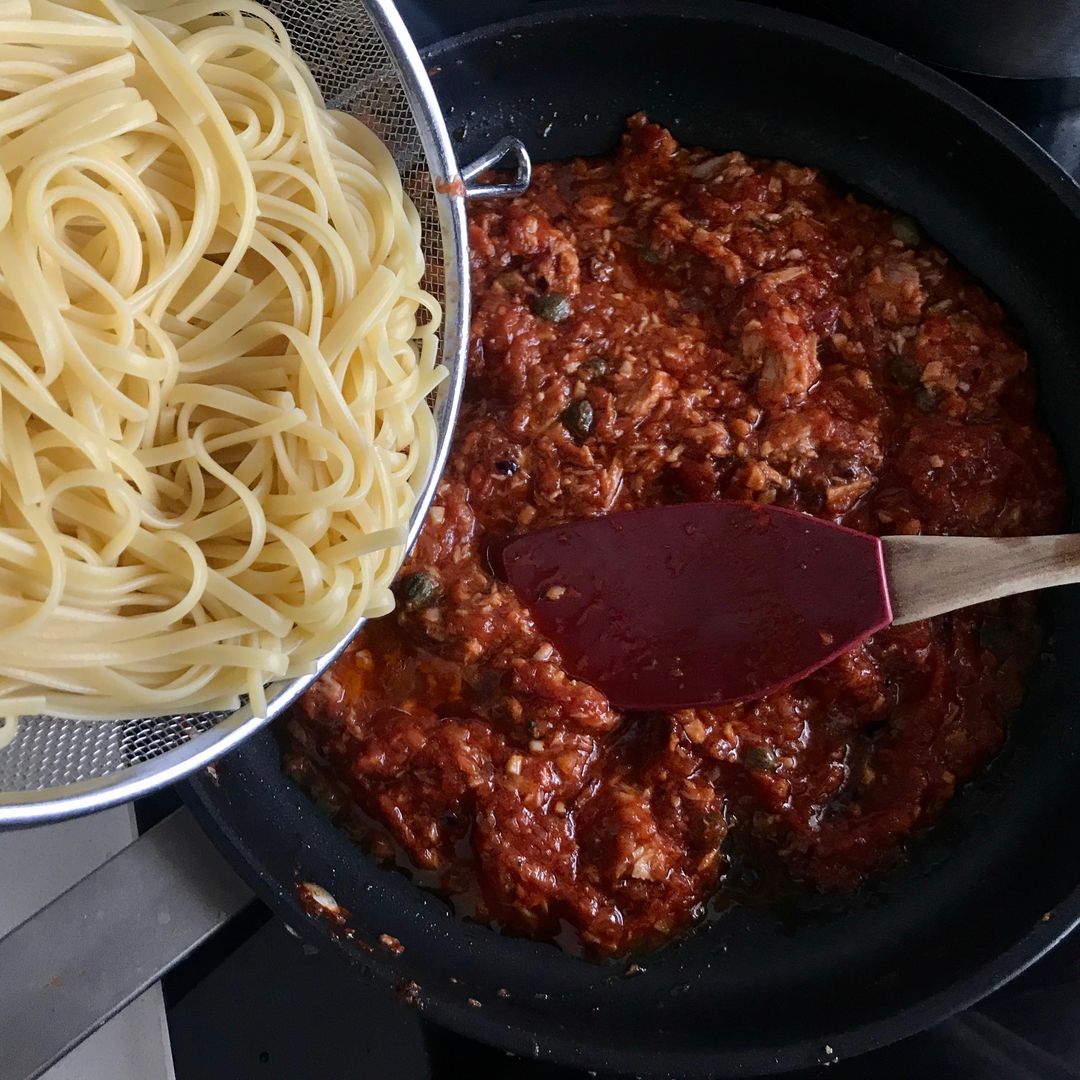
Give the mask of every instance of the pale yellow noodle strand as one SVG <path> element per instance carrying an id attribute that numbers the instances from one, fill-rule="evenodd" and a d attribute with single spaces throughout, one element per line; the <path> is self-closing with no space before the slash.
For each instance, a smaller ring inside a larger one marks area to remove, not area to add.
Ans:
<path id="1" fill-rule="evenodd" d="M 0 0 L 0 718 L 32 711 L 88 719 L 233 708 L 244 694 L 258 713 L 269 681 L 306 672 L 360 617 L 389 611 L 409 515 L 434 455 L 435 426 L 426 399 L 443 375 L 436 362 L 440 306 L 424 289 L 419 220 L 386 148 L 356 119 L 330 113 L 277 18 L 251 0 Z M 10 719 L 0 730 L 0 746 L 14 731 Z"/>

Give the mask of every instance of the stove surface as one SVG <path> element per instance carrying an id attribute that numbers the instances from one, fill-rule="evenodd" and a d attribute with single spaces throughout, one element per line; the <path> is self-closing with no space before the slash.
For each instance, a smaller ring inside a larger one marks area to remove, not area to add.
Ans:
<path id="1" fill-rule="evenodd" d="M 588 1074 L 517 1059 L 427 1025 L 414 1011 L 357 980 L 339 957 L 304 946 L 260 904 L 249 910 L 167 978 L 164 985 L 177 1080 L 443 1080 L 464 1075 L 481 1080 L 578 1080 Z M 902 1043 L 833 1066 L 790 1075 L 803 1080 L 911 1080 L 915 1077 L 959 1080 L 1080 1080 L 1080 935 L 1073 935 L 1051 954 L 980 1005 Z M 1075 176 L 1080 177 L 1080 85 L 1076 80 L 1018 82 L 966 76 L 953 76 L 1003 112 L 1058 159 Z M 565 5 L 554 0 L 399 0 L 398 6 L 420 47 L 491 21 Z M 769 5 L 825 18 L 821 5 L 810 0 Z"/>

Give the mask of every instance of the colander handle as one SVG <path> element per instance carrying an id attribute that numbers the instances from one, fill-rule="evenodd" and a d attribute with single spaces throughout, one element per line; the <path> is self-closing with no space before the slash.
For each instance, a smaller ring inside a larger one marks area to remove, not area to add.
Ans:
<path id="1" fill-rule="evenodd" d="M 0 1064 L 0 1080 L 32 1080 L 76 1046 L 152 984 L 250 902 L 253 894 L 210 843 L 187 810 L 178 810 L 151 829 L 0 940 L 0 1010 L 4 1031 Z"/>
<path id="2" fill-rule="evenodd" d="M 515 137 L 505 137 L 474 161 L 460 169 L 460 176 L 465 188 L 465 198 L 492 197 L 512 197 L 522 194 L 530 185 L 532 168 L 529 154 L 521 140 Z M 482 184 L 471 183 L 483 172 L 497 168 L 513 173 L 508 181 Z"/>

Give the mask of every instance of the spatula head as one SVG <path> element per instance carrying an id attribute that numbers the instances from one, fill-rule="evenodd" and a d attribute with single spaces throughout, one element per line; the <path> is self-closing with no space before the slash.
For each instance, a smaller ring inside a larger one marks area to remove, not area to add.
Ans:
<path id="1" fill-rule="evenodd" d="M 513 537 L 492 554 L 497 569 L 531 611 L 540 629 L 558 647 L 568 672 L 600 688 L 617 708 L 628 709 L 670 709 L 760 697 L 809 673 L 892 621 L 879 539 L 793 511 L 737 502 L 712 502 L 649 508 L 584 520 Z"/>

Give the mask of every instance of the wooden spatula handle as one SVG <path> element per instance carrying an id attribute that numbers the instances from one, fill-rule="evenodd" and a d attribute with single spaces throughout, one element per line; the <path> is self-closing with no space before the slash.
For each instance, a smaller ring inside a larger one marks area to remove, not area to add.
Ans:
<path id="1" fill-rule="evenodd" d="M 892 536 L 881 538 L 894 624 L 908 623 L 992 599 L 1053 586 L 1080 582 L 1080 534 L 1010 538 L 991 538 Z"/>

